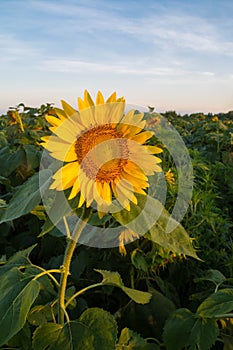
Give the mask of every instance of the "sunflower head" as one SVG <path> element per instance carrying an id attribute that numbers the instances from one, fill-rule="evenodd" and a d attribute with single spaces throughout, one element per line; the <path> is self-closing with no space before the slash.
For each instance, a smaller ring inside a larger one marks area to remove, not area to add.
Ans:
<path id="1" fill-rule="evenodd" d="M 174 174 L 171 170 L 170 168 L 165 174 L 166 181 L 171 185 L 174 185 L 175 183 L 175 178 Z"/>
<path id="2" fill-rule="evenodd" d="M 70 188 L 69 200 L 79 195 L 79 206 L 86 205 L 86 206 L 95 205 L 100 215 L 106 212 L 123 209 L 130 210 L 130 202 L 137 204 L 137 198 L 135 194 L 145 194 L 148 187 L 148 176 L 161 171 L 159 164 L 162 160 L 154 155 L 163 151 L 159 147 L 146 145 L 147 141 L 152 137 L 154 133 L 144 130 L 146 121 L 142 119 L 144 114 L 135 114 L 133 109 L 124 115 L 125 101 L 123 97 L 117 98 L 115 91 L 105 102 L 102 92 L 98 91 L 95 104 L 87 90 L 85 90 L 83 99 L 78 97 L 78 111 L 62 100 L 62 109 L 54 108 L 54 115 L 49 115 L 45 118 L 51 125 L 52 136 L 43 138 L 43 145 L 50 153 L 52 157 L 65 163 L 54 175 L 51 188 L 61 192 Z"/>

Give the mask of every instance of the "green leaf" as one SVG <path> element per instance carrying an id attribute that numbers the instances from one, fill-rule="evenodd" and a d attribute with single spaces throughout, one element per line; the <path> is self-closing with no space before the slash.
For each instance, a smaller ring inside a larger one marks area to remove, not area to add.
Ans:
<path id="1" fill-rule="evenodd" d="M 101 309 L 93 308 L 85 311 L 81 316 L 78 321 L 72 321 L 63 325 L 52 323 L 46 323 L 37 328 L 33 336 L 33 349 L 36 350 L 76 350 L 74 349 L 83 350 L 114 350 L 117 336 L 117 326 L 115 320 L 112 315 Z"/>
<path id="2" fill-rule="evenodd" d="M 0 302 L 0 346 L 4 344 L 17 333 L 19 332 L 26 322 L 26 318 L 32 304 L 33 304 L 39 293 L 40 287 L 40 283 L 31 279 L 27 278 L 23 278 L 24 274 L 15 267 L 3 274 L 1 280 L 0 293 L 1 297 Z"/>
<path id="3" fill-rule="evenodd" d="M 118 272 L 112 272 L 103 270 L 99 270 L 95 269 L 95 271 L 101 273 L 103 277 L 102 284 L 107 285 L 112 285 L 121 288 L 131 299 L 137 303 L 141 304 L 145 304 L 149 302 L 151 297 L 151 294 L 147 292 L 140 291 L 126 287 L 125 287 L 121 278 Z"/>
<path id="4" fill-rule="evenodd" d="M 226 281 L 226 277 L 219 271 L 214 269 L 210 269 L 210 270 L 205 271 L 202 276 L 194 279 L 194 282 L 207 281 L 213 282 L 215 285 L 219 285 Z"/>
<path id="5" fill-rule="evenodd" d="M 72 321 L 69 323 L 67 323 L 63 326 L 59 324 L 53 323 L 46 323 L 37 328 L 33 335 L 33 350 L 71 350 L 78 349 L 82 350 L 87 349 L 94 350 L 93 343 L 93 339 L 92 335 L 89 330 L 83 325 L 76 321 Z"/>
<path id="6" fill-rule="evenodd" d="M 115 218 L 120 224 L 125 226 L 142 235 L 147 232 L 150 232 L 151 240 L 165 248 L 177 253 L 184 254 L 199 259 L 192 245 L 190 237 L 181 224 L 175 221 L 159 201 L 149 196 L 138 195 L 138 205 L 131 204 L 131 211 L 123 210 L 113 214 Z M 168 226 L 173 228 L 172 232 L 167 232 Z"/>
<path id="7" fill-rule="evenodd" d="M 25 152 L 26 156 L 27 164 L 28 168 L 35 169 L 39 166 L 40 160 L 40 153 L 35 145 L 31 145 L 27 144 L 22 146 Z"/>
<path id="8" fill-rule="evenodd" d="M 147 292 L 145 292 L 130 288 L 126 287 L 121 287 L 122 290 L 134 301 L 139 304 L 144 304 L 149 303 L 149 302 L 151 298 L 151 294 Z"/>
<path id="9" fill-rule="evenodd" d="M 108 312 L 102 309 L 98 308 L 89 308 L 83 313 L 79 319 L 80 322 L 86 326 L 90 330 L 94 337 L 94 349 L 99 350 L 106 350 L 115 349 L 115 346 L 117 338 L 117 325 L 115 320 L 113 316 Z"/>
<path id="10" fill-rule="evenodd" d="M 5 146 L 0 152 L 0 165 L 1 163 L 0 173 L 2 176 L 7 177 L 21 165 L 25 158 L 25 155 L 23 149 L 19 149 L 13 153 L 10 152 L 12 152 L 8 146 Z"/>
<path id="11" fill-rule="evenodd" d="M 150 344 L 143 338 L 138 334 L 134 332 L 128 328 L 123 328 L 125 329 L 122 329 L 118 343 L 116 346 L 116 350 L 156 350 L 160 350 L 158 346 L 154 344 Z"/>
<path id="12" fill-rule="evenodd" d="M 43 324 L 53 320 L 52 310 L 51 305 L 51 303 L 44 305 L 37 305 L 32 308 L 29 313 L 27 318 L 29 323 L 34 326 L 39 326 Z"/>
<path id="13" fill-rule="evenodd" d="M 28 214 L 32 210 L 40 203 L 41 199 L 41 193 L 47 190 L 49 186 L 50 182 L 51 174 L 51 170 L 46 169 L 35 174 L 24 183 L 14 195 L 11 200 L 6 210 L 1 219 L 0 224 L 7 221 L 13 220 L 23 215 Z M 42 185 L 40 187 L 39 181 Z"/>
<path id="14" fill-rule="evenodd" d="M 189 345 L 188 343 L 191 330 L 195 324 L 195 320 L 194 316 L 190 310 L 183 308 L 175 311 L 169 318 L 165 324 L 163 336 L 164 342 L 168 350 L 181 350 Z"/>
<path id="15" fill-rule="evenodd" d="M 222 315 L 233 310 L 233 289 L 229 289 L 227 288 L 217 291 L 218 292 L 212 294 L 206 299 L 201 303 L 197 310 L 198 315 L 202 317 L 217 318 L 221 318 L 221 314 Z"/>
<path id="16" fill-rule="evenodd" d="M 147 272 L 148 270 L 148 265 L 146 261 L 144 252 L 141 250 L 137 248 L 131 254 L 131 260 L 133 265 L 138 269 L 144 271 L 142 272 Z"/>
<path id="17" fill-rule="evenodd" d="M 0 269 L 0 277 L 9 270 L 15 267 L 24 267 L 29 264 L 30 264 L 29 256 L 32 251 L 36 246 L 36 244 L 34 245 L 29 247 L 23 250 L 21 250 L 17 252 L 8 260 L 6 264 L 3 265 Z"/>
<path id="18" fill-rule="evenodd" d="M 191 331 L 191 332 L 188 344 L 190 345 L 190 350 L 197 350 L 195 349 L 207 350 L 211 349 L 212 345 L 214 345 L 216 341 L 219 334 L 219 329 L 216 320 L 212 319 L 198 318 L 200 319 L 197 319 Z"/>
<path id="19" fill-rule="evenodd" d="M 23 328 L 12 338 L 8 341 L 7 345 L 13 347 L 17 349 L 30 349 L 32 348 L 31 339 L 31 332 L 29 324 L 26 322 Z M 8 350 L 8 347 L 7 348 Z"/>
<path id="20" fill-rule="evenodd" d="M 96 271 L 100 273 L 103 277 L 102 283 L 108 285 L 112 285 L 122 288 L 120 287 L 124 286 L 123 282 L 118 272 L 113 272 L 104 270 L 94 269 Z"/>
<path id="21" fill-rule="evenodd" d="M 219 329 L 216 321 L 212 319 L 199 318 L 195 318 L 191 311 L 187 309 L 178 309 L 172 314 L 165 324 L 163 336 L 165 345 L 167 346 L 167 350 L 182 350 L 187 347 L 191 350 L 201 349 L 202 350 L 209 350 L 216 341 L 219 334 Z"/>

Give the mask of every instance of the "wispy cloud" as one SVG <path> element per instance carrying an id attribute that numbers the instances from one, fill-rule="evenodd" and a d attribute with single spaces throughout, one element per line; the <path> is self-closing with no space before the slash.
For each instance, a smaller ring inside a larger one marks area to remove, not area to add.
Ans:
<path id="1" fill-rule="evenodd" d="M 124 74 L 149 75 L 155 75 L 164 76 L 174 74 L 175 76 L 179 72 L 175 69 L 166 67 L 154 68 L 153 67 L 147 68 L 144 66 L 139 66 L 132 64 L 132 62 L 117 64 L 101 63 L 82 61 L 78 60 L 62 59 L 51 59 L 49 60 L 45 60 L 40 67 L 41 70 L 61 72 L 70 72 L 74 73 L 81 72 L 84 70 L 91 72 L 97 72 L 101 73 L 104 72 L 108 73 L 108 72 L 120 74 Z"/>
<path id="2" fill-rule="evenodd" d="M 149 66 L 142 62 L 140 64 L 130 61 L 126 61 L 116 64 L 112 64 L 108 62 L 104 63 L 100 62 L 91 62 L 64 58 L 62 59 L 52 59 L 44 60 L 40 65 L 39 69 L 43 71 L 51 72 L 64 73 L 81 73 L 86 72 L 86 74 L 91 73 L 96 73 L 100 74 L 105 73 L 129 75 L 149 77 L 150 78 L 157 77 L 180 78 L 195 77 L 197 78 L 202 76 L 209 77 L 214 77 L 216 73 L 209 71 L 204 71 L 185 69 L 176 65 L 170 66 L 165 66 L 155 67 L 152 65 Z"/>
<path id="3" fill-rule="evenodd" d="M 26 56 L 28 58 L 26 59 L 35 58 L 39 53 L 39 49 L 34 46 L 33 43 L 31 44 L 24 42 L 26 41 L 20 40 L 13 35 L 9 34 L 1 35 L 0 33 L 0 43 L 1 51 L 0 62 L 7 62 L 16 61 L 20 59 L 25 59 Z"/>
<path id="4" fill-rule="evenodd" d="M 175 10 L 168 12 L 156 12 L 148 13 L 142 9 L 140 16 L 129 16 L 127 11 L 123 12 L 124 6 L 123 4 L 120 12 L 113 7 L 105 6 L 100 6 L 101 2 L 99 1 L 85 3 L 81 1 L 78 4 L 72 1 L 68 1 L 65 3 L 56 3 L 49 1 L 34 1 L 30 2 L 31 6 L 41 11 L 45 11 L 51 15 L 51 21 L 53 21 L 53 16 L 62 16 L 63 20 L 62 26 L 56 26 L 55 29 L 59 32 L 67 33 L 82 32 L 87 34 L 96 31 L 100 33 L 105 31 L 106 38 L 110 32 L 120 35 L 127 35 L 133 37 L 136 41 L 154 45 L 158 48 L 167 49 L 191 50 L 197 52 L 218 53 L 216 54 L 231 56 L 233 55 L 233 40 L 225 38 L 224 32 L 219 29 L 219 23 L 210 20 L 212 19 L 189 14 L 181 10 Z M 222 24 L 230 29 L 233 22 Z M 54 30 L 52 25 L 49 30 Z"/>

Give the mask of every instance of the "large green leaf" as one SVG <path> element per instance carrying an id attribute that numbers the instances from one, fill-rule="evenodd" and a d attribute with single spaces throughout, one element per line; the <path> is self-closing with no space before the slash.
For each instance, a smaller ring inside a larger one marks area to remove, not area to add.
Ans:
<path id="1" fill-rule="evenodd" d="M 23 328 L 12 338 L 8 341 L 8 345 L 7 349 L 30 349 L 32 348 L 32 336 L 31 332 L 30 325 L 26 322 Z M 3 349 L 5 349 L 4 347 Z"/>
<path id="2" fill-rule="evenodd" d="M 40 160 L 40 153 L 35 145 L 25 144 L 27 145 L 23 145 L 23 149 L 24 149 L 26 155 L 26 159 L 28 168 L 35 169 L 39 166 Z"/>
<path id="3" fill-rule="evenodd" d="M 194 282 L 208 281 L 213 282 L 216 286 L 220 285 L 225 281 L 227 280 L 225 276 L 218 270 L 214 269 L 211 269 L 206 271 L 201 275 L 203 276 L 194 279 Z"/>
<path id="4" fill-rule="evenodd" d="M 34 333 L 33 338 L 33 349 L 36 350 L 73 350 L 78 349 L 82 350 L 87 349 L 94 350 L 93 343 L 93 337 L 89 329 L 80 323 L 76 321 L 72 321 L 69 323 L 67 323 L 63 326 L 59 324 L 53 323 L 45 323 L 38 327 Z"/>
<path id="5" fill-rule="evenodd" d="M 0 346 L 3 345 L 19 331 L 24 325 L 26 321 L 26 318 L 32 304 L 33 304 L 39 293 L 40 287 L 40 283 L 37 281 L 28 278 L 24 278 L 24 274 L 20 272 L 18 268 L 14 267 L 12 269 L 3 274 L 1 278 L 0 293 L 1 297 L 0 302 Z"/>
<path id="6" fill-rule="evenodd" d="M 159 201 L 149 196 L 138 195 L 138 205 L 131 204 L 131 211 L 123 210 L 113 214 L 115 218 L 121 225 L 125 226 L 142 235 L 147 232 L 150 232 L 151 240 L 165 248 L 166 248 L 174 252 L 184 254 L 199 259 L 192 245 L 190 237 L 181 224 L 175 221 Z M 168 232 L 168 227 L 173 228 L 171 232 Z"/>
<path id="7" fill-rule="evenodd" d="M 13 220 L 23 215 L 27 214 L 39 204 L 41 200 L 41 193 L 45 192 L 48 188 L 50 183 L 51 175 L 51 170 L 45 169 L 38 173 L 34 174 L 30 179 L 25 182 L 13 196 L 6 210 L 1 219 L 0 223 L 8 221 Z"/>
<path id="8" fill-rule="evenodd" d="M 1 166 L 0 169 L 0 173 L 2 176 L 7 177 L 20 166 L 25 159 L 25 154 L 23 150 L 21 148 L 17 150 L 13 153 L 12 152 L 8 146 L 5 146 L 0 152 L 0 162 Z"/>
<path id="9" fill-rule="evenodd" d="M 33 349 L 36 350 L 80 350 L 114 350 L 117 337 L 117 327 L 116 322 L 112 315 L 102 309 L 92 308 L 85 311 L 81 316 L 78 321 L 72 321 L 63 325 L 51 323 L 47 323 L 40 326 L 35 332 L 33 338 Z"/>
<path id="10" fill-rule="evenodd" d="M 202 317 L 210 317 L 221 318 L 221 315 L 232 311 L 233 309 L 233 289 L 227 288 L 217 291 L 218 292 L 212 294 L 206 299 L 201 303 L 197 310 L 197 313 Z"/>
<path id="11" fill-rule="evenodd" d="M 120 288 L 134 301 L 137 303 L 141 304 L 145 304 L 149 302 L 151 297 L 150 293 L 137 290 L 131 288 L 125 287 L 121 278 L 118 272 L 114 272 L 102 270 L 98 270 L 96 269 L 94 270 L 100 273 L 101 273 L 103 277 L 102 284 L 108 285 L 112 285 Z"/>
<path id="12" fill-rule="evenodd" d="M 216 320 L 212 319 L 202 318 L 198 318 L 200 319 L 197 319 L 191 331 L 190 337 L 189 340 L 189 349 L 192 350 L 200 349 L 203 350 L 209 350 L 215 343 L 219 334 L 219 329 Z"/>
<path id="13" fill-rule="evenodd" d="M 178 309 L 172 314 L 165 324 L 163 337 L 167 350 L 182 350 L 188 347 L 188 349 L 193 350 L 199 349 L 204 350 L 209 350 L 216 341 L 219 333 L 219 329 L 216 321 L 212 319 L 203 318 L 196 318 L 192 312 L 187 309 Z"/>
<path id="14" fill-rule="evenodd" d="M 86 326 L 90 330 L 93 335 L 94 339 L 94 349 L 99 350 L 106 350 L 115 349 L 115 346 L 117 338 L 117 324 L 113 316 L 108 312 L 102 309 L 98 308 L 89 308 L 80 316 L 79 321 Z"/>
<path id="15" fill-rule="evenodd" d="M 4 274 L 9 270 L 15 267 L 24 267 L 29 264 L 30 264 L 29 255 L 36 245 L 34 245 L 22 250 L 21 250 L 17 252 L 11 257 L 9 259 L 7 262 L 7 263 L 0 267 L 0 279 L 3 274 Z"/>
<path id="16" fill-rule="evenodd" d="M 195 323 L 195 318 L 191 311 L 183 308 L 184 309 L 179 309 L 173 313 L 169 318 L 165 324 L 163 336 L 165 344 L 168 350 L 180 350 L 186 347 L 188 344 L 189 337 L 191 330 Z"/>

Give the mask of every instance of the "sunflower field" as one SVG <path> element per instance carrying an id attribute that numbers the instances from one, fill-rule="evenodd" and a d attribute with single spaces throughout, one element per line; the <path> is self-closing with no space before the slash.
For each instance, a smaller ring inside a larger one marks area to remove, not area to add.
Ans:
<path id="1" fill-rule="evenodd" d="M 233 350 L 233 111 L 227 113 L 178 115 L 175 111 L 156 113 L 125 112 L 120 110 L 124 100 L 113 95 L 105 102 L 101 93 L 97 93 L 96 106 L 86 91 L 83 100 L 79 98 L 79 113 L 63 101 L 62 110 L 46 103 L 38 108 L 27 107 L 22 103 L 0 116 L 0 349 L 35 350 L 197 350 Z M 181 219 L 171 218 L 179 196 Z M 121 209 L 109 211 L 109 206 L 116 202 Z M 104 159 L 104 154 L 111 155 L 110 161 Z M 106 141 L 118 147 L 104 146 Z M 170 222 L 173 229 L 166 230 Z M 173 140 L 172 131 L 178 135 Z M 77 129 L 81 136 L 76 138 Z M 98 151 L 92 152 L 95 145 Z"/>

